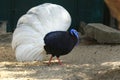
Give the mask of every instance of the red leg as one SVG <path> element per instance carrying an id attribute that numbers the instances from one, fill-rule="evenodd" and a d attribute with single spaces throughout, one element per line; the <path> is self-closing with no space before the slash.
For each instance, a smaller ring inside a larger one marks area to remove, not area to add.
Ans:
<path id="1" fill-rule="evenodd" d="M 51 54 L 51 57 L 50 57 L 48 65 L 52 64 L 51 63 L 51 61 L 53 57 Z"/>
<path id="2" fill-rule="evenodd" d="M 60 65 L 62 65 L 62 63 L 59 58 L 58 56 L 57 59 Z"/>

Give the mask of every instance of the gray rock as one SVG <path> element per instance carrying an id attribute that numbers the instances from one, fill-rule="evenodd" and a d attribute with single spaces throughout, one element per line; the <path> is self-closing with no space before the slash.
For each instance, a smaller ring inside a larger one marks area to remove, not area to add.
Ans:
<path id="1" fill-rule="evenodd" d="M 85 30 L 85 34 L 87 37 L 94 38 L 96 40 L 98 41 L 96 42 L 103 43 L 120 43 L 120 31 L 107 26 L 99 23 L 91 23 L 87 24 L 87 25 L 84 30 Z"/>

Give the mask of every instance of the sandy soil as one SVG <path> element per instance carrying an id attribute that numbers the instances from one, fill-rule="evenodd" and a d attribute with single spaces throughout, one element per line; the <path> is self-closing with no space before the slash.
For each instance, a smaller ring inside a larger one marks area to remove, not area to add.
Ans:
<path id="1" fill-rule="evenodd" d="M 73 51 L 69 54 L 61 57 L 63 64 L 62 66 L 57 63 L 55 59 L 49 67 L 46 63 L 46 61 L 42 62 L 32 61 L 34 62 L 17 62 L 15 58 L 15 53 L 12 51 L 11 46 L 11 34 L 3 34 L 5 35 L 0 35 L 0 80 L 120 80 L 120 45 L 118 44 L 97 44 L 89 42 L 83 42 L 73 49 Z"/>

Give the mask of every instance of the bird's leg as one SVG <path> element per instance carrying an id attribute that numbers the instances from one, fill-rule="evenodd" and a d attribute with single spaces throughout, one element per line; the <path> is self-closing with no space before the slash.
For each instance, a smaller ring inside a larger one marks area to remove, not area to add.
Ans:
<path id="1" fill-rule="evenodd" d="M 57 58 L 58 62 L 61 66 L 62 64 L 62 63 L 59 58 L 58 56 Z"/>
<path id="2" fill-rule="evenodd" d="M 52 64 L 51 63 L 51 61 L 53 57 L 51 54 L 51 57 L 50 57 L 48 65 Z"/>

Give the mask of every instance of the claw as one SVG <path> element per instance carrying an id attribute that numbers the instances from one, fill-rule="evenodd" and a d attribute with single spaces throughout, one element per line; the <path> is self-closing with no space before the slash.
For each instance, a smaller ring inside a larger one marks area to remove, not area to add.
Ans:
<path id="1" fill-rule="evenodd" d="M 50 65 L 53 57 L 52 54 L 49 60 L 48 65 Z M 62 63 L 60 59 L 59 58 L 58 56 L 57 58 L 58 62 L 61 66 L 62 64 Z"/>

